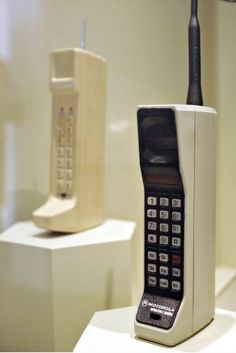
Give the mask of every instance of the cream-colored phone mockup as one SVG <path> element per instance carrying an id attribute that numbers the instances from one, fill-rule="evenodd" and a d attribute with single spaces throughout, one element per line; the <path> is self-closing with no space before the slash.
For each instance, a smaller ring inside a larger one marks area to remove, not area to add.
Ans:
<path id="1" fill-rule="evenodd" d="M 64 50 L 56 50 L 51 53 L 51 75 L 50 84 L 52 95 L 52 114 L 51 147 L 50 191 L 48 201 L 33 213 L 33 221 L 39 227 L 59 232 L 77 232 L 100 224 L 103 220 L 104 162 L 105 126 L 106 86 L 106 60 L 84 49 L 66 49 Z"/>

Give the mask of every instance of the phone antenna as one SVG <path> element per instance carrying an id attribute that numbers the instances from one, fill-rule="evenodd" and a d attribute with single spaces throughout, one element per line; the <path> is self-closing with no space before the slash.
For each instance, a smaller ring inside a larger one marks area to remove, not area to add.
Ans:
<path id="1" fill-rule="evenodd" d="M 82 49 L 86 49 L 86 40 L 87 24 L 87 19 L 84 17 L 83 16 L 81 20 L 80 33 L 80 48 Z"/>
<path id="2" fill-rule="evenodd" d="M 191 0 L 191 15 L 188 29 L 189 47 L 189 83 L 187 100 L 187 104 L 196 105 L 203 105 L 203 102 L 201 86 L 201 61 L 200 38 L 200 27 L 197 14 L 198 4 L 198 0 Z"/>

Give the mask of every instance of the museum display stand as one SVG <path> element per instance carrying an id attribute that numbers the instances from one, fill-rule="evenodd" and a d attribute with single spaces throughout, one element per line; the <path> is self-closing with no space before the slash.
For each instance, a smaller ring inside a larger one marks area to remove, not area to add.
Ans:
<path id="1" fill-rule="evenodd" d="M 64 234 L 52 233 L 34 226 L 33 222 L 23 222 L 17 223 L 5 231 L 0 236 L 0 351 L 72 351 L 79 338 L 95 311 L 131 305 L 132 285 L 131 261 L 132 253 L 132 242 L 135 230 L 135 222 L 116 220 L 107 220 L 100 226 L 75 234 Z"/>
<path id="2" fill-rule="evenodd" d="M 173 347 L 169 347 L 142 340 L 134 336 L 134 318 L 137 307 L 127 307 L 123 308 L 115 309 L 95 313 L 92 319 L 75 347 L 73 352 L 80 353 L 158 353 L 165 353 L 170 352 L 174 353 L 193 352 L 219 353 L 226 352 L 235 352 L 236 320 L 236 312 L 220 309 L 216 309 L 215 319 L 204 329 L 186 341 Z"/>

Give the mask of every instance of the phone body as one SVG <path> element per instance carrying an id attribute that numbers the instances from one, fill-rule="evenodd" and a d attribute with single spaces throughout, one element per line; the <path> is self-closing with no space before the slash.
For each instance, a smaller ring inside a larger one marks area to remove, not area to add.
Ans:
<path id="1" fill-rule="evenodd" d="M 48 201 L 33 213 L 33 221 L 37 226 L 59 232 L 77 232 L 101 224 L 103 220 L 104 186 L 105 125 L 106 105 L 106 61 L 101 57 L 83 49 L 72 48 L 52 51 L 50 59 L 50 85 L 52 96 L 52 115 L 50 169 L 50 187 Z"/>
<path id="2" fill-rule="evenodd" d="M 214 286 L 215 272 L 215 182 L 216 168 L 215 164 L 216 144 L 216 113 L 214 109 L 208 107 L 189 105 L 159 105 L 155 106 L 139 106 L 138 111 L 138 127 L 140 162 L 144 188 L 144 291 L 135 317 L 135 331 L 137 336 L 149 340 L 170 346 L 175 345 L 191 336 L 205 326 L 210 323 L 214 316 L 215 298 Z"/>

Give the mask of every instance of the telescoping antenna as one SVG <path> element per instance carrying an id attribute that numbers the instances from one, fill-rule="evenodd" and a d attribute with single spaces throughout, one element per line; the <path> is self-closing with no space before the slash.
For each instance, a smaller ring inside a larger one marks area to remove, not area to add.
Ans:
<path id="1" fill-rule="evenodd" d="M 189 37 L 189 83 L 187 100 L 187 104 L 196 105 L 203 105 L 203 102 L 201 86 L 201 61 L 200 38 L 200 27 L 197 15 L 198 4 L 198 0 L 191 0 L 191 14 L 188 31 Z"/>
<path id="2" fill-rule="evenodd" d="M 83 16 L 81 20 L 80 33 L 80 48 L 82 49 L 86 49 L 86 39 L 87 23 L 87 19 L 84 17 Z"/>

